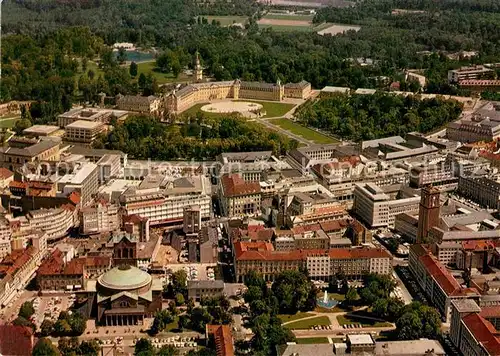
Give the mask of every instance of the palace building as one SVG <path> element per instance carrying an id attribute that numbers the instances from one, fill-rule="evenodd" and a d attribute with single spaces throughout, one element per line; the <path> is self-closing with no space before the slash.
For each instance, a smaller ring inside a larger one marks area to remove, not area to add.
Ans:
<path id="1" fill-rule="evenodd" d="M 242 99 L 281 101 L 285 98 L 306 99 L 311 95 L 311 87 L 310 83 L 303 81 L 295 83 L 282 84 L 279 80 L 275 83 L 254 82 L 235 80 L 229 81 L 207 82 L 199 82 L 203 79 L 202 69 L 197 52 L 195 59 L 195 68 L 194 73 L 197 83 L 188 84 L 179 90 L 171 92 L 166 98 L 166 107 L 170 112 L 179 113 L 196 104 L 214 100 L 229 99 L 237 100 Z"/>

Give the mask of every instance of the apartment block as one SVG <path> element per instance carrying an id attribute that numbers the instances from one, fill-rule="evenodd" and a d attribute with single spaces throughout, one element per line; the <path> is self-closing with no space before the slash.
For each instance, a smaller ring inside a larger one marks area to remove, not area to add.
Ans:
<path id="1" fill-rule="evenodd" d="M 64 205 L 59 208 L 32 210 L 24 217 L 20 218 L 21 224 L 29 227 L 29 229 L 37 231 L 42 231 L 46 233 L 46 239 L 49 241 L 57 240 L 68 235 L 69 231 L 76 225 L 77 220 L 77 216 L 75 216 L 75 207 L 68 205 Z"/>
<path id="2" fill-rule="evenodd" d="M 72 192 L 78 192 L 81 197 L 81 203 L 83 207 L 93 200 L 93 198 L 98 191 L 99 187 L 98 168 L 96 164 L 88 162 L 84 162 L 75 165 L 57 180 L 57 185 L 58 195 L 66 196 Z"/>
<path id="3" fill-rule="evenodd" d="M 379 187 L 372 183 L 367 183 L 363 184 L 356 184 L 354 191 L 354 198 L 353 211 L 366 223 L 372 227 L 394 227 L 395 218 L 398 214 L 405 213 L 417 213 L 419 208 L 420 197 L 417 195 L 400 199 L 393 199 Z"/>
<path id="4" fill-rule="evenodd" d="M 490 103 L 471 114 L 464 117 L 458 121 L 452 122 L 447 125 L 446 132 L 446 137 L 451 140 L 466 143 L 485 141 L 492 141 L 500 137 L 500 111 L 497 105 Z"/>

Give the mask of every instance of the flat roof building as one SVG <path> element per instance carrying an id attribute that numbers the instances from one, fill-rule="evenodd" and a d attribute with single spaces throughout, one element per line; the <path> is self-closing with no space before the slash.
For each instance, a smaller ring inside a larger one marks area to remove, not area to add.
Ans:
<path id="1" fill-rule="evenodd" d="M 88 145 L 92 144 L 95 139 L 105 130 L 105 126 L 102 122 L 96 121 L 95 122 L 82 120 L 79 120 L 69 124 L 65 128 L 65 140 L 70 142 L 74 142 L 81 143 Z"/>

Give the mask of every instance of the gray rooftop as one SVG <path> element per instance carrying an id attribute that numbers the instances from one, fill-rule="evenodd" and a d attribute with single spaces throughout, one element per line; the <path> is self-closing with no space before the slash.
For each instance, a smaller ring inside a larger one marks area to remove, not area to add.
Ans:
<path id="1" fill-rule="evenodd" d="M 188 289 L 224 289 L 224 282 L 221 280 L 190 280 L 192 281 L 188 281 L 187 285 Z"/>

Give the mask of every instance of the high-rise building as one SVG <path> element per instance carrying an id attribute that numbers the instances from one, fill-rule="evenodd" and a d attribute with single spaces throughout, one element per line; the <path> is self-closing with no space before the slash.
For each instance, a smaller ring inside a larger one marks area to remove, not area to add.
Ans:
<path id="1" fill-rule="evenodd" d="M 417 237 L 417 243 L 422 243 L 427 236 L 430 229 L 435 226 L 438 226 L 439 222 L 440 212 L 440 191 L 436 188 L 428 186 L 423 188 L 421 194 L 421 199 L 419 209 L 419 217 Z"/>

